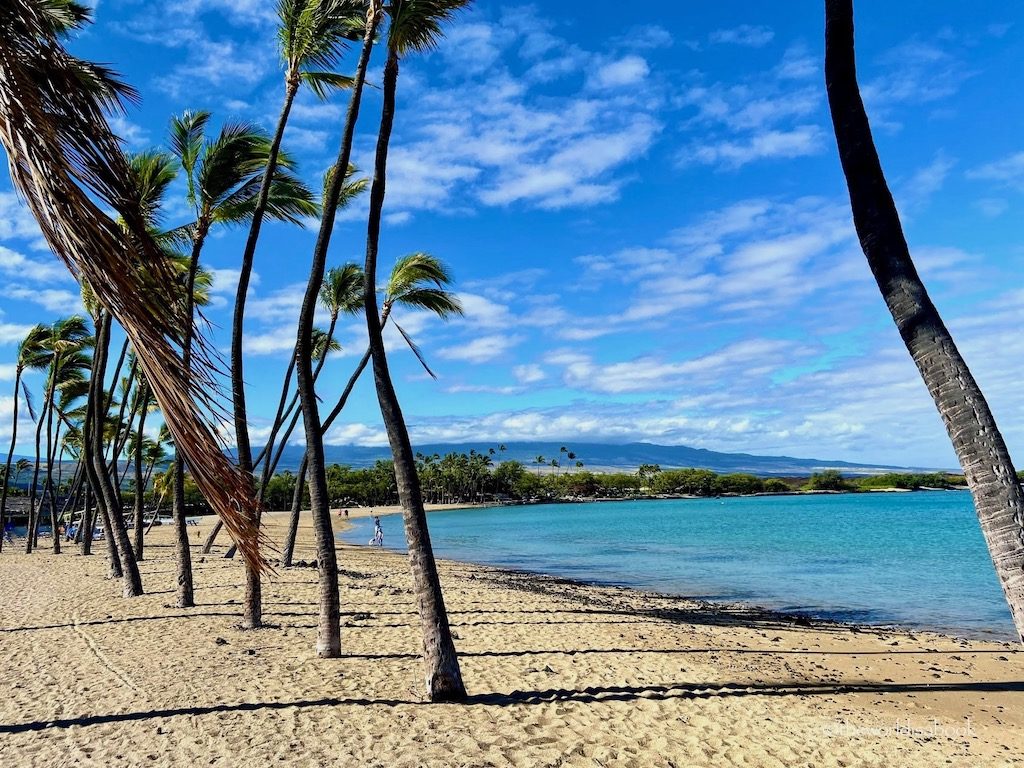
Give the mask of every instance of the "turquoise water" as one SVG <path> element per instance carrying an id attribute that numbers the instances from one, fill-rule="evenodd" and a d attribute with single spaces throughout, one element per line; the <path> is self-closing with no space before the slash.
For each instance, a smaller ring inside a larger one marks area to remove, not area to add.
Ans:
<path id="1" fill-rule="evenodd" d="M 544 573 L 591 582 L 620 585 L 712 600 L 737 601 L 830 619 L 939 629 L 965 635 L 1013 638 L 1013 626 L 981 534 L 968 491 L 941 491 L 915 493 L 634 501 L 526 506 L 430 513 L 429 522 L 435 553 L 440 557 Z M 381 518 L 387 547 L 405 548 L 400 515 Z M 362 520 L 343 538 L 364 545 L 372 536 L 372 521 Z"/>

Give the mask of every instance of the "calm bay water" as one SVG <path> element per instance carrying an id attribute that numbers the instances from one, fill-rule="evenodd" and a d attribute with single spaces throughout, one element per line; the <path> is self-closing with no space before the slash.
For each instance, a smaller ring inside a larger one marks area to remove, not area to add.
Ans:
<path id="1" fill-rule="evenodd" d="M 940 629 L 966 635 L 1011 638 L 1014 630 L 981 535 L 969 492 L 950 492 L 633 501 L 526 506 L 430 513 L 429 522 L 435 553 L 441 557 L 714 600 L 737 601 L 833 619 Z M 405 548 L 400 516 L 387 516 L 381 519 L 387 547 Z M 344 539 L 365 544 L 372 536 L 372 522 L 360 519 Z"/>

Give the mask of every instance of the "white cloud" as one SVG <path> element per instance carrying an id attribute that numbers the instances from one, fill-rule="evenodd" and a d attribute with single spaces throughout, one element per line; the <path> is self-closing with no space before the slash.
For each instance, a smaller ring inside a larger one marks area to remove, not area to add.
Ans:
<path id="1" fill-rule="evenodd" d="M 23 280 L 48 283 L 72 281 L 71 276 L 67 269 L 56 258 L 51 256 L 48 261 L 37 261 L 27 258 L 22 254 L 0 245 L 0 271 Z"/>
<path id="2" fill-rule="evenodd" d="M 790 130 L 772 130 L 753 135 L 743 140 L 729 140 L 706 144 L 696 144 L 683 151 L 678 157 L 679 164 L 684 167 L 693 164 L 716 165 L 728 169 L 736 169 L 755 161 L 767 159 L 790 159 L 817 154 L 825 149 L 825 133 L 816 125 L 802 125 Z"/>
<path id="3" fill-rule="evenodd" d="M 485 363 L 502 356 L 523 340 L 521 336 L 500 334 L 486 335 L 458 345 L 443 348 L 438 351 L 438 355 L 444 359 L 469 362 L 475 364 Z"/>
<path id="4" fill-rule="evenodd" d="M 289 353 L 295 348 L 297 331 L 295 325 L 287 326 L 287 325 L 262 333 L 246 333 L 243 339 L 245 353 L 253 355 L 268 355 L 282 353 Z"/>
<path id="5" fill-rule="evenodd" d="M 0 192 L 0 240 L 19 239 L 36 241 L 42 238 L 38 225 L 28 208 L 14 192 Z"/>
<path id="6" fill-rule="evenodd" d="M 756 26 L 744 24 L 730 29 L 720 29 L 709 34 L 709 42 L 717 44 L 731 44 L 752 47 L 761 47 L 766 45 L 774 39 L 774 33 L 771 28 L 764 26 Z"/>
<path id="7" fill-rule="evenodd" d="M 599 89 L 605 89 L 636 85 L 641 82 L 648 76 L 650 69 L 645 59 L 636 55 L 628 55 L 619 59 L 600 66 L 590 75 L 589 84 L 593 87 Z"/>
<path id="8" fill-rule="evenodd" d="M 538 364 L 525 364 L 513 367 L 513 373 L 517 380 L 522 384 L 533 384 L 545 380 L 547 377 L 543 369 Z"/>
<path id="9" fill-rule="evenodd" d="M 1024 189 L 1024 152 L 1018 152 L 967 171 L 967 177 L 973 179 L 992 181 L 1008 186 Z"/>
<path id="10" fill-rule="evenodd" d="M 22 341 L 33 326 L 29 325 L 10 323 L 0 321 L 0 344 L 16 344 Z"/>
<path id="11" fill-rule="evenodd" d="M 68 314 L 82 311 L 81 298 L 80 294 L 65 290 L 32 288 L 10 284 L 2 290 L 5 297 L 38 304 L 48 311 L 56 313 Z"/>

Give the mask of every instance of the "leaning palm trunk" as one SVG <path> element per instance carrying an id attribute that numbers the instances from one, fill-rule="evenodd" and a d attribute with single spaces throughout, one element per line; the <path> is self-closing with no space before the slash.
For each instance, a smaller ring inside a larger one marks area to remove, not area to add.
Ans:
<path id="1" fill-rule="evenodd" d="M 41 443 L 42 431 L 47 411 L 46 403 L 48 400 L 48 396 L 38 417 L 35 435 L 35 454 L 31 484 L 29 490 L 29 515 L 25 548 L 26 554 L 31 553 L 34 546 L 37 546 L 39 511 L 36 504 L 37 496 L 37 488 L 39 479 L 41 459 Z"/>
<path id="2" fill-rule="evenodd" d="M 911 258 L 893 199 L 883 174 L 856 79 L 852 0 L 826 0 L 826 48 L 825 71 L 829 102 L 843 170 L 847 180 L 855 225 L 866 258 L 898 329 L 944 421 L 968 483 L 986 542 L 1020 637 L 1024 642 L 1024 497 L 1002 437 L 984 397 L 929 296 Z"/>
<path id="3" fill-rule="evenodd" d="M 102 449 L 102 433 L 98 437 L 94 434 L 97 430 L 97 403 L 103 396 L 99 364 L 103 362 L 99 344 L 102 340 L 100 332 L 102 318 L 97 318 L 96 323 L 97 346 L 93 356 L 92 371 L 85 424 L 82 462 L 85 469 L 88 489 L 86 501 L 86 516 L 89 524 L 84 533 L 83 554 L 90 554 L 96 515 L 90 513 L 90 496 L 103 520 L 111 578 L 122 578 L 123 574 L 120 559 L 114 539 L 105 497 L 100 488 L 100 481 L 97 471 L 97 443 Z M 101 452 L 98 463 L 103 466 Z"/>
<path id="4" fill-rule="evenodd" d="M 241 548 L 244 559 L 261 569 L 268 567 L 258 551 L 262 536 L 252 522 L 257 504 L 249 479 L 227 459 L 211 425 L 217 420 L 219 391 L 208 352 L 194 354 L 189 373 L 175 345 L 181 342 L 185 321 L 174 299 L 176 282 L 172 265 L 150 235 L 131 171 L 105 116 L 105 109 L 120 107 L 120 97 L 132 93 L 101 68 L 70 56 L 64 49 L 48 7 L 37 0 L 6 0 L 0 7 L 0 139 L 7 152 L 12 180 L 37 219 L 48 244 L 77 278 L 93 287 L 98 299 L 126 331 L 179 449 L 192 468 L 197 484 Z M 109 205 L 124 222 L 120 226 L 102 211 L 100 205 Z"/>
<path id="5" fill-rule="evenodd" d="M 175 457 L 174 470 L 174 485 L 172 509 L 172 518 L 175 536 L 177 579 L 177 608 L 194 607 L 194 597 L 191 556 L 185 513 L 185 503 L 184 488 L 185 480 L 183 459 L 180 454 Z M 194 242 L 185 289 L 185 310 L 186 324 L 183 345 L 183 359 L 186 377 L 188 373 L 192 349 L 195 280 L 198 268 L 199 257 L 204 241 L 201 235 Z"/>
<path id="6" fill-rule="evenodd" d="M 305 487 L 308 470 L 308 453 L 304 453 L 299 467 L 298 474 L 296 495 L 293 499 L 293 505 L 284 547 L 282 559 L 282 564 L 286 566 L 291 565 L 297 533 L 301 500 L 301 489 Z M 368 349 L 350 378 L 336 406 L 324 421 L 321 427 L 321 435 L 325 435 L 343 409 L 352 390 L 370 360 L 370 350 Z M 269 467 L 269 472 L 265 471 L 265 477 L 272 473 L 274 467 Z M 288 439 L 285 437 L 282 444 Z M 264 480 L 264 488 L 267 480 Z M 276 467 L 276 459 L 274 465 Z"/>
<path id="7" fill-rule="evenodd" d="M 253 266 L 255 252 L 268 202 L 283 136 L 290 112 L 300 81 L 297 75 L 287 81 L 285 99 L 270 149 L 242 260 L 233 317 L 231 356 L 231 380 L 238 461 L 241 471 L 247 474 L 251 485 L 253 465 L 248 429 L 243 370 L 243 327 L 246 299 Z M 246 582 L 244 604 L 243 628 L 257 628 L 262 626 L 261 587 L 260 570 L 247 563 L 245 567 Z M 256 507 L 254 525 L 258 528 L 260 524 L 260 508 Z"/>
<path id="8" fill-rule="evenodd" d="M 0 497 L 0 552 L 2 552 L 3 542 L 6 523 L 6 508 L 12 462 L 17 438 L 20 393 L 19 388 L 21 384 L 22 369 L 19 361 L 16 371 L 12 417 L 12 432 L 11 441 L 5 465 L 4 480 Z"/>
<path id="9" fill-rule="evenodd" d="M 140 562 L 144 557 L 144 513 L 146 484 L 143 472 L 143 436 L 147 412 L 146 403 L 148 396 L 143 382 L 138 396 L 141 402 L 139 421 L 136 437 L 134 454 L 133 458 L 135 487 L 134 514 L 134 548 L 136 559 Z"/>
<path id="10" fill-rule="evenodd" d="M 91 433 L 93 474 L 97 487 L 97 497 L 102 497 L 105 520 L 107 545 L 115 550 L 123 576 L 123 593 L 127 598 L 143 594 L 141 577 L 124 521 L 119 495 L 113 487 L 103 453 L 101 398 L 95 399 Z M 99 358 L 94 367 L 99 381 L 104 380 L 112 319 L 108 313 L 101 313 L 98 323 L 95 356 Z M 102 388 L 97 386 L 97 391 L 102 393 Z"/>
<path id="11" fill-rule="evenodd" d="M 376 151 L 374 175 L 370 196 L 365 272 L 364 305 L 377 395 L 393 456 L 399 498 L 403 508 L 403 517 L 410 564 L 421 624 L 427 693 L 431 701 L 465 701 L 466 693 L 449 625 L 437 568 L 432 551 L 413 450 L 388 367 L 375 288 L 381 217 L 385 196 L 388 147 L 394 118 L 399 61 L 397 53 L 390 47 L 384 73 L 382 115 Z"/>
<path id="12" fill-rule="evenodd" d="M 340 604 L 335 543 L 330 516 L 321 425 L 313 378 L 312 359 L 312 334 L 314 315 L 325 270 L 327 252 L 343 184 L 350 161 L 353 138 L 369 61 L 381 12 L 376 2 L 371 2 L 361 51 L 339 151 L 326 198 L 306 291 L 301 309 L 296 345 L 297 383 L 302 411 L 310 469 L 309 484 L 313 524 L 316 541 L 320 606 L 318 623 L 317 654 L 322 657 L 340 656 Z"/>
<path id="13" fill-rule="evenodd" d="M 308 467 L 308 454 L 304 453 L 297 471 L 296 484 L 294 491 L 287 534 L 282 551 L 281 564 L 285 567 L 290 567 L 292 563 L 302 505 Z"/>

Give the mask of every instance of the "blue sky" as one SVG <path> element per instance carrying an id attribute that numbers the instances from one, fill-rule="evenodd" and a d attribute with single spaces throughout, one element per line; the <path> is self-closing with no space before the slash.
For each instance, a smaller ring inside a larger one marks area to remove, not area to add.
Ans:
<path id="1" fill-rule="evenodd" d="M 649 441 L 715 449 L 915 465 L 956 466 L 945 432 L 882 303 L 855 239 L 828 116 L 822 79 L 821 2 L 658 4 L 641 17 L 612 2 L 533 4 L 481 0 L 455 23 L 438 51 L 403 64 L 381 255 L 385 271 L 401 254 L 426 250 L 451 265 L 467 317 L 447 323 L 407 312 L 399 317 L 440 376 L 435 383 L 393 337 L 393 365 L 414 442 L 478 440 Z M 1019 64 L 1024 58 L 1024 26 L 1003 2 L 862 2 L 857 7 L 860 76 L 880 152 L 921 272 L 990 401 L 1012 451 L 1024 456 L 1024 389 L 1020 385 L 1024 288 L 1019 284 L 1024 170 Z M 283 91 L 268 3 L 254 0 L 100 0 L 96 25 L 73 44 L 79 54 L 111 64 L 142 92 L 143 103 L 113 124 L 133 150 L 163 142 L 169 116 L 186 108 L 210 109 L 217 119 L 249 119 L 272 128 Z M 258 440 L 275 408 L 316 232 L 271 224 L 260 244 L 247 326 L 247 372 L 254 437 Z M 0 188 L 0 442 L 9 439 L 14 345 L 29 325 L 77 310 L 77 288 L 45 247 L 4 176 Z M 314 188 L 336 152 L 345 97 L 321 103 L 301 97 L 284 141 Z M 242 232 L 228 230 L 208 242 L 203 263 L 215 271 L 215 304 L 209 312 L 218 346 L 226 347 Z M 385 444 L 369 377 L 327 439 L 332 444 Z M 322 395 L 335 399 L 366 345 L 359 317 L 344 321 L 339 336 L 345 349 L 324 368 Z M 365 200 L 341 217 L 329 262 L 362 261 Z M 369 168 L 381 100 L 373 89 L 365 100 L 355 152 L 357 165 Z M 184 201 L 172 205 L 169 224 L 185 222 Z"/>

